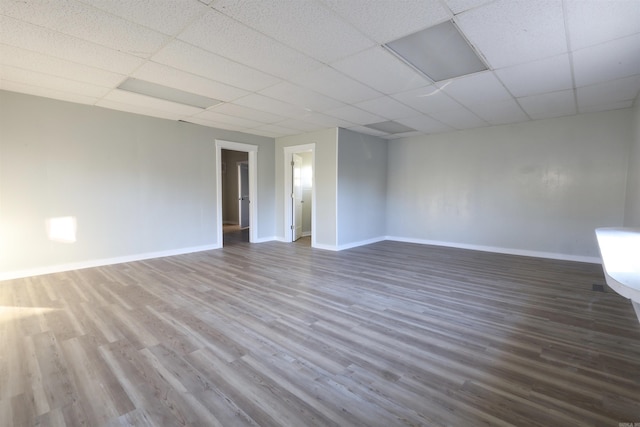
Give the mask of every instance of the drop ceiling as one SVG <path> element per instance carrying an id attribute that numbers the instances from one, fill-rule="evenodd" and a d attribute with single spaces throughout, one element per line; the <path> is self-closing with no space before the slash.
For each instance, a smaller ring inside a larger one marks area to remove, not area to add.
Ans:
<path id="1" fill-rule="evenodd" d="M 435 133 L 631 107 L 640 89 L 640 0 L 136 0 L 0 0 L 0 89 L 271 137 L 290 135 L 337 126 L 392 139 L 410 135 Z M 487 65 L 488 70 L 438 82 L 431 81 L 384 48 L 384 44 L 451 20 Z M 132 78 L 221 101 L 206 110 L 119 89 L 120 84 Z M 390 133 L 367 125 L 391 121 L 416 131 Z"/>

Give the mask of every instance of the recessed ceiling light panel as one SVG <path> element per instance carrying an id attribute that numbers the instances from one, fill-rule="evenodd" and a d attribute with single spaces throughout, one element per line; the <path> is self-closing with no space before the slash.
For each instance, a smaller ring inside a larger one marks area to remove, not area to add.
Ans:
<path id="1" fill-rule="evenodd" d="M 129 78 L 117 87 L 120 89 L 160 99 L 205 109 L 214 105 L 221 103 L 221 101 L 211 98 L 162 85 L 142 80 Z"/>
<path id="2" fill-rule="evenodd" d="M 370 128 L 391 134 L 395 134 L 415 131 L 415 129 L 409 127 L 397 122 L 393 121 L 385 121 L 387 122 L 382 122 L 370 124 L 365 126 Z"/>
<path id="3" fill-rule="evenodd" d="M 452 21 L 447 21 L 388 43 L 384 46 L 403 60 L 436 82 L 482 71 L 489 69 L 462 35 Z"/>

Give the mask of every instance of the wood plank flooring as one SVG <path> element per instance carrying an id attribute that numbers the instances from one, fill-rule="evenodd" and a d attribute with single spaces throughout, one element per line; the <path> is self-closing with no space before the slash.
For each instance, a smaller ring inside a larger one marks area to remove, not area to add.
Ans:
<path id="1" fill-rule="evenodd" d="M 0 282 L 0 426 L 125 425 L 158 426 L 200 425 L 205 426 L 616 426 L 640 421 L 640 328 L 630 303 L 607 288 L 599 293 L 592 286 L 605 284 L 600 266 L 391 242 L 382 242 L 341 252 L 314 250 L 306 242 L 247 244 L 239 239 L 220 250 Z"/>

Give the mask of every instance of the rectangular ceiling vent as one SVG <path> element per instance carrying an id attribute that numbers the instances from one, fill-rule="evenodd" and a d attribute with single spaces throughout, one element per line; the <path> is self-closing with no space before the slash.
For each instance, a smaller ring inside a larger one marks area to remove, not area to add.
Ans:
<path id="1" fill-rule="evenodd" d="M 144 95 L 155 98 L 195 107 L 205 109 L 223 102 L 218 100 L 204 96 L 188 92 L 162 85 L 142 80 L 132 78 L 128 78 L 117 87 L 119 89 Z"/>
<path id="2" fill-rule="evenodd" d="M 414 68 L 435 82 L 441 81 L 486 70 L 488 68 L 451 20 L 445 22 L 409 35 L 383 45 L 390 51 Z"/>
<path id="3" fill-rule="evenodd" d="M 387 121 L 365 125 L 367 127 L 390 134 L 396 134 L 410 132 L 415 131 L 415 129 L 409 127 L 397 122 L 393 121 Z"/>

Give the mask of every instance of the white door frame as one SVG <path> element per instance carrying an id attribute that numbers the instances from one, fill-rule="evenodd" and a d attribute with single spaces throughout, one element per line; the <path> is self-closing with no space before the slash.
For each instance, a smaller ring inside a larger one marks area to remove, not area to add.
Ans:
<path id="1" fill-rule="evenodd" d="M 242 218 L 244 209 L 242 207 L 243 201 L 242 199 L 244 195 L 242 193 L 242 185 L 243 183 L 241 167 L 243 165 L 247 165 L 247 174 L 250 175 L 248 169 L 248 161 L 237 161 L 236 165 L 238 185 L 238 224 L 242 229 Z M 249 205 L 250 207 L 250 202 Z"/>
<path id="2" fill-rule="evenodd" d="M 249 175 L 249 198 L 250 202 L 249 206 L 249 242 L 253 243 L 257 241 L 258 232 L 257 221 L 258 217 L 257 202 L 258 198 L 257 175 L 257 158 L 258 146 L 256 145 L 220 140 L 215 140 L 216 152 L 216 179 L 217 183 L 216 188 L 217 212 L 217 239 L 218 247 L 223 247 L 223 227 L 222 204 L 222 159 L 221 152 L 223 149 L 248 153 Z"/>
<path id="3" fill-rule="evenodd" d="M 299 145 L 294 146 L 284 147 L 284 228 L 284 242 L 293 242 L 293 233 L 291 229 L 292 221 L 292 177 L 291 168 L 292 156 L 294 153 L 311 152 L 312 156 L 312 198 L 311 221 L 311 246 L 315 248 L 316 242 L 316 184 L 315 177 L 316 173 L 315 162 L 315 143 Z"/>

